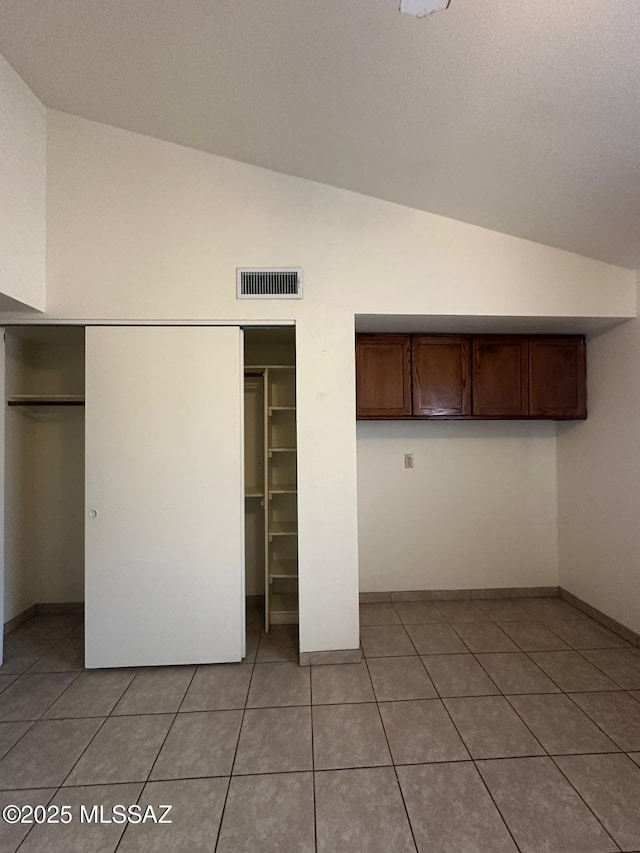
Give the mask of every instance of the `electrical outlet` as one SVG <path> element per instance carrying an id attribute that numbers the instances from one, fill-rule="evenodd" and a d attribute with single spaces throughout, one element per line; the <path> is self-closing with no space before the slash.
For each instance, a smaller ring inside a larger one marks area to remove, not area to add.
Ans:
<path id="1" fill-rule="evenodd" d="M 411 454 L 405 454 L 404 457 L 404 466 L 405 468 L 410 469 L 414 468 L 414 456 L 411 452 Z"/>

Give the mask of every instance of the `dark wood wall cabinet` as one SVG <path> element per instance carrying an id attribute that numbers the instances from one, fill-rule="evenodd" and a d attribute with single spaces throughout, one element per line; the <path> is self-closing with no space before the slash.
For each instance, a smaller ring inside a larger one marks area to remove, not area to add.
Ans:
<path id="1" fill-rule="evenodd" d="M 356 349 L 356 379 L 357 409 L 358 417 L 367 418 L 397 418 L 411 415 L 411 348 L 410 337 L 406 335 L 388 335 L 358 335 Z"/>
<path id="2" fill-rule="evenodd" d="M 412 414 L 422 417 L 467 416 L 471 413 L 471 390 L 469 364 L 470 342 L 468 337 L 442 335 L 438 336 L 411 336 L 413 395 L 413 405 Z"/>
<path id="3" fill-rule="evenodd" d="M 357 418 L 362 419 L 436 418 L 445 419 L 586 419 L 586 347 L 584 336 L 464 335 L 402 335 L 368 334 L 356 336 L 356 376 Z"/>

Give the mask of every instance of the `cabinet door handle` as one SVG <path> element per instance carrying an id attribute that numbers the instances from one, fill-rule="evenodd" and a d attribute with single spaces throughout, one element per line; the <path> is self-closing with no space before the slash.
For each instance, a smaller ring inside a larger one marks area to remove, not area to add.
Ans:
<path id="1" fill-rule="evenodd" d="M 98 515 L 98 514 L 97 510 L 93 509 L 90 509 L 88 512 L 88 517 L 92 519 L 96 518 Z"/>

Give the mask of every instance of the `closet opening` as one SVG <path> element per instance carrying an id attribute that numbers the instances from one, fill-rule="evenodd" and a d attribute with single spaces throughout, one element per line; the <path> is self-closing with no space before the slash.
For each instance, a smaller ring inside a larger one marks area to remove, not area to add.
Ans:
<path id="1" fill-rule="evenodd" d="M 5 334 L 5 604 L 4 621 L 13 627 L 36 614 L 82 614 L 84 605 L 84 451 L 85 336 L 83 327 L 51 326 L 6 327 Z"/>
<path id="2" fill-rule="evenodd" d="M 259 607 L 263 615 L 263 630 L 268 633 L 272 626 L 298 624 L 298 559 L 296 381 L 295 369 L 296 355 L 294 326 L 273 328 L 247 328 L 244 332 L 245 492 L 245 552 L 246 590 L 249 625 Z"/>

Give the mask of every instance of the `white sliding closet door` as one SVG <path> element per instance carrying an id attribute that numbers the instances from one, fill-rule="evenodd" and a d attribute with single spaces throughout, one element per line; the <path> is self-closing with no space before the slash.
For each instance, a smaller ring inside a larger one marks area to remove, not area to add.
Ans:
<path id="1" fill-rule="evenodd" d="M 107 667 L 239 661 L 244 653 L 243 362 L 241 329 L 233 327 L 87 327 L 86 336 L 86 666 Z"/>

